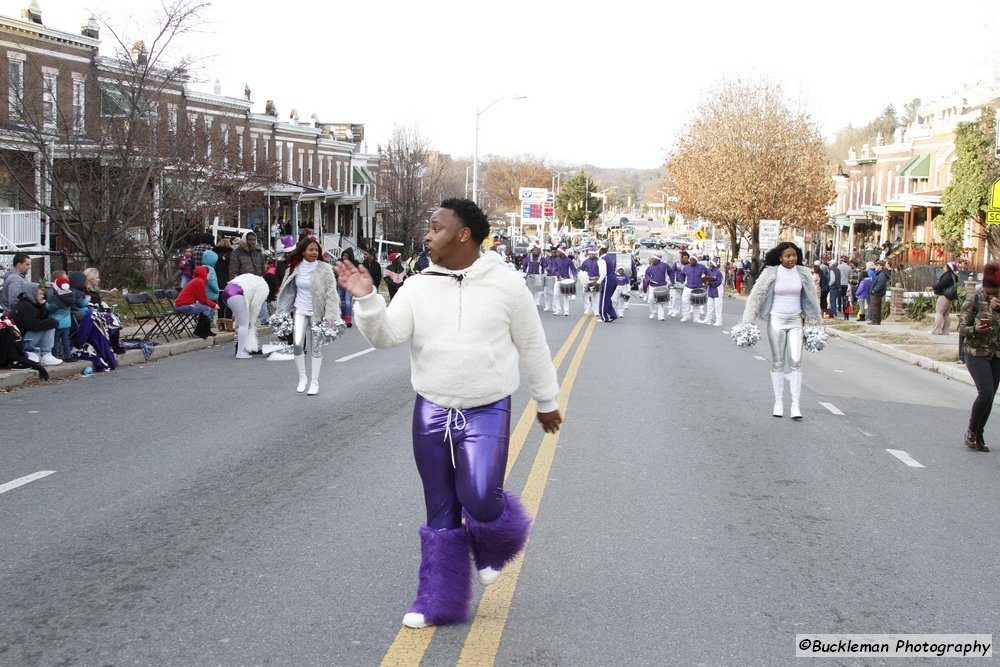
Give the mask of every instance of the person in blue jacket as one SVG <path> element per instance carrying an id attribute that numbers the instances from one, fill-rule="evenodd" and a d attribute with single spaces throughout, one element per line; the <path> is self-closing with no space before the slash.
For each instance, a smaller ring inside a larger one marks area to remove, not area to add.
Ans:
<path id="1" fill-rule="evenodd" d="M 218 301 L 220 292 L 220 289 L 215 268 L 218 261 L 218 254 L 213 250 L 205 250 L 202 256 L 202 265 L 208 268 L 208 277 L 205 288 L 206 296 L 213 301 Z"/>

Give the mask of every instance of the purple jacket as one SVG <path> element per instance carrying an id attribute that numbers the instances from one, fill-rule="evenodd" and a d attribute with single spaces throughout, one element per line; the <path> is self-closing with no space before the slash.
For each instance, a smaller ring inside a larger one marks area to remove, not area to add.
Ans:
<path id="1" fill-rule="evenodd" d="M 720 269 L 715 268 L 708 270 L 707 274 L 713 278 L 712 282 L 709 284 L 707 297 L 711 298 L 719 298 L 719 288 L 722 284 L 723 280 L 723 275 Z"/>
<path id="2" fill-rule="evenodd" d="M 701 278 L 708 273 L 707 267 L 701 264 L 697 264 L 693 266 L 689 265 L 683 266 L 682 273 L 685 281 L 684 283 L 685 287 L 692 289 L 698 288 L 703 286 Z"/>
<path id="3" fill-rule="evenodd" d="M 600 275 L 598 260 L 597 258 L 589 258 L 583 261 L 580 267 L 580 272 L 585 272 L 592 278 L 596 278 Z"/>
<path id="4" fill-rule="evenodd" d="M 540 256 L 536 259 L 533 255 L 529 254 L 522 262 L 522 272 L 526 274 L 540 274 L 544 273 L 545 258 Z"/>
<path id="5" fill-rule="evenodd" d="M 567 257 L 560 257 L 555 259 L 555 270 L 554 275 L 561 279 L 568 279 L 576 276 L 577 270 L 571 259 Z"/>
<path id="6" fill-rule="evenodd" d="M 647 291 L 649 286 L 665 286 L 668 282 L 667 275 L 670 267 L 662 261 L 655 265 L 651 264 L 647 267 L 643 277 L 643 292 Z"/>

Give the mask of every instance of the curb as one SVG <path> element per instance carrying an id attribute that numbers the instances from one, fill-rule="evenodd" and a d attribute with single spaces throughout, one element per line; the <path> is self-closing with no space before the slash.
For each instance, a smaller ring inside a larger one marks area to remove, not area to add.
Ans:
<path id="1" fill-rule="evenodd" d="M 179 354 L 206 349 L 210 347 L 231 344 L 235 338 L 235 332 L 219 332 L 216 336 L 203 340 L 199 338 L 190 338 L 177 341 L 156 344 L 148 361 L 140 350 L 127 350 L 124 354 L 117 357 L 119 367 L 129 366 L 151 362 Z M 14 370 L 2 369 L 0 373 L 0 390 L 10 390 L 29 383 L 40 384 L 44 382 L 38 378 L 37 372 L 31 369 L 18 369 Z M 60 380 L 75 376 L 82 376 L 83 369 L 91 364 L 85 361 L 74 361 L 54 366 L 46 367 L 51 381 Z M 262 327 L 257 331 L 260 333 L 266 327 Z"/>
<path id="2" fill-rule="evenodd" d="M 858 335 L 840 331 L 828 326 L 827 333 L 852 343 L 887 355 L 905 362 L 940 374 L 963 383 L 974 386 L 974 382 L 966 369 L 949 363 L 939 361 L 923 356 L 900 350 L 886 344 L 870 340 Z"/>

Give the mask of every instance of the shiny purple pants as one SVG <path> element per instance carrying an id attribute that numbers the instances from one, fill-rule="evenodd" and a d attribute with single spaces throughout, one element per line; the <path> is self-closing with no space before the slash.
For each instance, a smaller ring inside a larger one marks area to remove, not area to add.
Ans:
<path id="1" fill-rule="evenodd" d="M 414 457 L 423 484 L 428 526 L 436 530 L 457 528 L 462 525 L 462 509 L 478 521 L 489 522 L 500 516 L 504 509 L 503 483 L 507 462 L 510 426 L 510 396 L 484 406 L 449 410 L 418 395 L 415 402 L 412 426 Z"/>

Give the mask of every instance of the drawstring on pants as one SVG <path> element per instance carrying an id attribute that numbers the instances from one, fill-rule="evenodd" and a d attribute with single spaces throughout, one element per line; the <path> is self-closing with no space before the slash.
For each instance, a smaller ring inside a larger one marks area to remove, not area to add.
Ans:
<path id="1" fill-rule="evenodd" d="M 443 440 L 449 441 L 452 465 L 454 469 L 456 466 L 455 460 L 454 445 L 451 430 L 452 419 L 454 414 L 455 428 L 459 431 L 463 431 L 467 425 L 467 421 L 465 416 L 461 409 L 453 408 L 448 409 L 445 433 Z M 459 425 L 459 417 L 461 417 L 461 425 Z"/>

